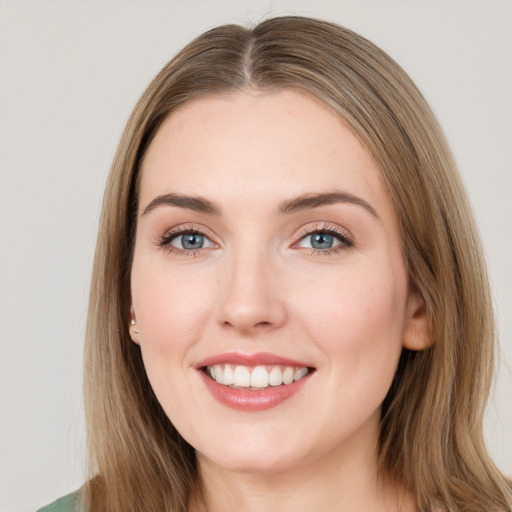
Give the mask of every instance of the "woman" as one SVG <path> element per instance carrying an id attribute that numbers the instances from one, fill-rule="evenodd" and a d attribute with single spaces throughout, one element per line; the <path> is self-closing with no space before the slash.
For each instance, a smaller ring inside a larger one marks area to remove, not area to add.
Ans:
<path id="1" fill-rule="evenodd" d="M 407 75 L 391 58 L 365 39 L 334 24 L 305 18 L 286 17 L 267 20 L 250 30 L 236 26 L 214 28 L 190 44 L 161 71 L 140 99 L 123 134 L 107 185 L 93 273 L 86 350 L 86 405 L 92 478 L 80 493 L 47 510 L 133 511 L 274 510 L 326 510 L 453 511 L 512 510 L 511 486 L 490 461 L 482 441 L 482 414 L 493 370 L 493 322 L 485 267 L 467 199 L 442 133 L 428 106 Z"/>

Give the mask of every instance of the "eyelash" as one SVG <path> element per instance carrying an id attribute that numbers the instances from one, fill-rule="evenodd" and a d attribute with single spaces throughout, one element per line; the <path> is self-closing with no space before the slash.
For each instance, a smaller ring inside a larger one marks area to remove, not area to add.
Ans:
<path id="1" fill-rule="evenodd" d="M 174 229 L 168 232 L 158 240 L 157 244 L 159 247 L 167 249 L 169 254 L 176 254 L 182 256 L 196 256 L 200 249 L 191 250 L 183 249 L 178 248 L 171 245 L 171 242 L 176 238 L 181 235 L 195 234 L 203 236 L 209 240 L 209 237 L 202 231 L 194 227 L 185 225 Z"/>
<path id="2" fill-rule="evenodd" d="M 305 229 L 298 234 L 298 241 L 291 245 L 295 247 L 307 237 L 317 234 L 328 234 L 334 236 L 341 244 L 327 249 L 301 248 L 308 251 L 310 255 L 330 255 L 339 253 L 341 251 L 354 247 L 354 242 L 347 232 L 337 227 L 326 225 L 320 226 L 315 226 Z M 157 246 L 167 249 L 170 254 L 175 254 L 183 256 L 196 256 L 201 249 L 180 249 L 171 245 L 172 241 L 181 235 L 195 234 L 200 235 L 210 240 L 210 238 L 201 230 L 191 226 L 181 226 L 168 232 L 158 240 Z"/>
<path id="3" fill-rule="evenodd" d="M 349 234 L 345 231 L 337 227 L 325 224 L 322 226 L 313 226 L 305 229 L 299 233 L 299 240 L 292 245 L 295 246 L 305 239 L 306 237 L 318 234 L 328 234 L 338 239 L 340 243 L 339 245 L 326 249 L 302 248 L 308 250 L 309 254 L 315 256 L 320 255 L 324 256 L 336 254 L 347 249 L 354 247 L 354 242 Z"/>

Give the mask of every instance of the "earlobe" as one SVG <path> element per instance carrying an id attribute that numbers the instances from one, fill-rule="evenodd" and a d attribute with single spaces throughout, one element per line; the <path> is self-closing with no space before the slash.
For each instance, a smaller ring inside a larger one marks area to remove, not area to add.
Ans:
<path id="1" fill-rule="evenodd" d="M 433 343 L 432 335 L 429 324 L 426 309 L 425 302 L 422 296 L 417 293 L 411 293 L 408 299 L 403 335 L 403 346 L 409 350 L 418 351 L 424 350 L 430 347 Z"/>
<path id="2" fill-rule="evenodd" d="M 129 319 L 130 323 L 129 331 L 130 335 L 131 338 L 134 343 L 139 344 L 140 342 L 140 337 L 139 339 L 140 331 L 138 327 L 137 328 L 137 323 L 133 305 L 130 305 Z"/>

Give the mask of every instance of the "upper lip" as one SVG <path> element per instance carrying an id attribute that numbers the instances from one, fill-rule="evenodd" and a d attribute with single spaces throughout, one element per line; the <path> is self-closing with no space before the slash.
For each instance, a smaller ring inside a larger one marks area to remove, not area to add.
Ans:
<path id="1" fill-rule="evenodd" d="M 208 366 L 212 366 L 220 364 L 229 364 L 245 366 L 274 365 L 278 365 L 296 367 L 312 367 L 307 363 L 280 356 L 270 353 L 262 353 L 248 354 L 237 352 L 228 352 L 205 358 L 196 364 L 196 368 L 202 368 Z"/>

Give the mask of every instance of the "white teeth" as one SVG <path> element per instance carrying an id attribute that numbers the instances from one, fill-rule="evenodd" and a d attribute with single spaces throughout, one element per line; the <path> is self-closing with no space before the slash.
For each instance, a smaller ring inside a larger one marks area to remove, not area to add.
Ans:
<path id="1" fill-rule="evenodd" d="M 240 387 L 250 387 L 251 383 L 251 375 L 247 367 L 243 366 L 236 366 L 234 373 L 234 385 Z"/>
<path id="2" fill-rule="evenodd" d="M 223 382 L 223 376 L 224 372 L 221 366 L 219 365 L 213 367 L 214 369 L 214 374 L 213 378 L 219 383 L 222 384 Z"/>
<path id="3" fill-rule="evenodd" d="M 207 372 L 217 383 L 229 386 L 258 389 L 264 389 L 270 386 L 288 385 L 305 377 L 308 373 L 308 367 L 295 368 L 290 366 L 257 366 L 253 368 L 240 365 L 234 365 L 226 364 L 210 366 L 206 368 Z"/>
<path id="4" fill-rule="evenodd" d="M 259 366 L 254 368 L 251 374 L 251 387 L 266 388 L 269 384 L 269 375 L 264 366 Z"/>
<path id="5" fill-rule="evenodd" d="M 283 382 L 286 386 L 287 385 L 293 382 L 294 374 L 295 373 L 293 368 L 291 367 L 286 367 L 283 373 Z"/>
<path id="6" fill-rule="evenodd" d="M 294 373 L 294 381 L 297 381 L 303 378 L 308 373 L 308 369 L 306 368 L 298 368 L 300 369 L 296 369 Z"/>
<path id="7" fill-rule="evenodd" d="M 269 374 L 269 384 L 272 386 L 277 386 L 281 385 L 283 381 L 282 378 L 282 372 L 280 368 L 276 366 L 274 367 L 273 367 Z"/>
<path id="8" fill-rule="evenodd" d="M 234 374 L 232 369 L 230 365 L 225 365 L 223 377 L 222 382 L 222 384 L 226 385 L 230 385 L 234 384 Z"/>

